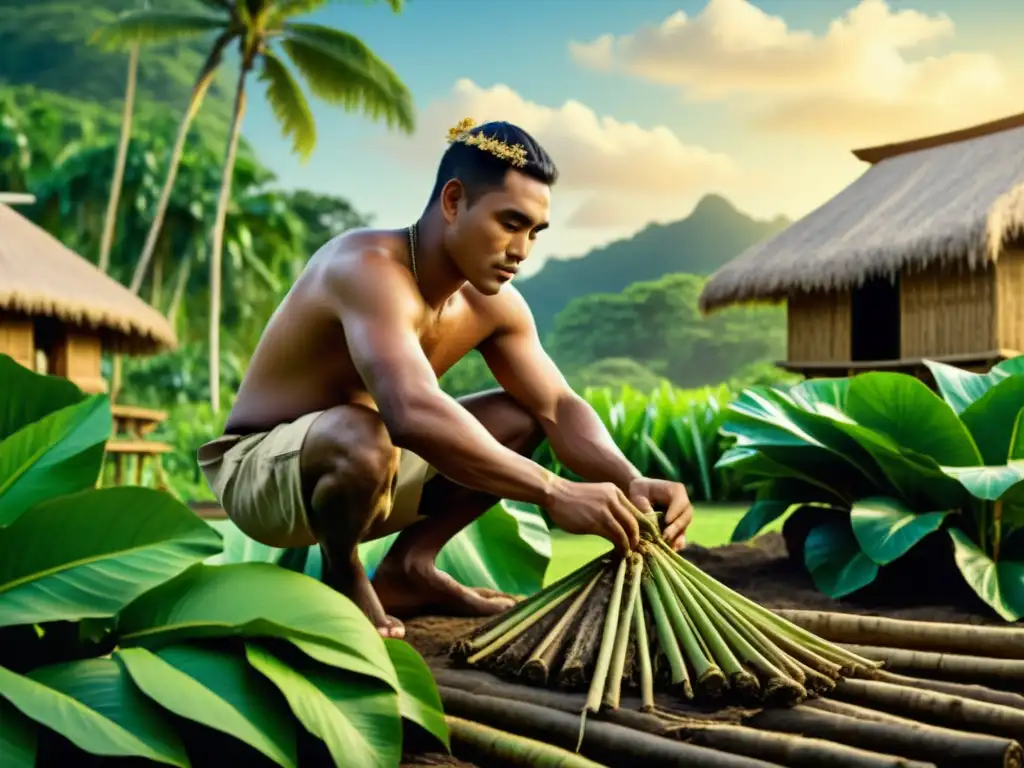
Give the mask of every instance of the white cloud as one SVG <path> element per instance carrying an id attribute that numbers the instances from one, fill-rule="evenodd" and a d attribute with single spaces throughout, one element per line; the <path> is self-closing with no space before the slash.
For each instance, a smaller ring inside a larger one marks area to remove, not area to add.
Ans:
<path id="1" fill-rule="evenodd" d="M 953 37 L 954 23 L 945 13 L 928 14 L 912 9 L 893 11 L 883 0 L 866 0 L 832 21 L 823 35 L 789 28 L 784 19 L 767 14 L 746 0 L 710 0 L 701 12 L 692 18 L 679 11 L 662 22 L 619 37 L 605 35 L 587 43 L 569 43 L 575 61 L 596 70 L 621 72 L 680 89 L 692 101 L 728 100 L 760 127 L 797 133 L 838 137 L 848 141 L 889 141 L 978 122 L 1014 111 L 1015 94 L 998 62 L 990 54 L 963 52 L 914 57 L 909 50 Z"/>
<path id="2" fill-rule="evenodd" d="M 468 79 L 459 79 L 448 97 L 431 103 L 420 113 L 416 135 L 409 139 L 388 139 L 388 144 L 403 161 L 435 164 L 443 151 L 448 128 L 467 116 L 479 123 L 495 120 L 512 121 L 536 137 L 552 156 L 560 171 L 557 195 L 581 200 L 580 210 L 568 219 L 570 226 L 595 227 L 640 226 L 650 219 L 644 201 L 648 200 L 661 211 L 672 205 L 685 212 L 695 198 L 709 189 L 738 178 L 738 171 L 730 157 L 697 145 L 688 144 L 665 126 L 647 128 L 607 116 L 600 116 L 584 104 L 570 99 L 557 108 L 529 101 L 504 84 L 485 88 Z M 587 214 L 596 207 L 606 213 L 602 217 Z M 615 201 L 629 201 L 629 205 L 616 206 Z"/>

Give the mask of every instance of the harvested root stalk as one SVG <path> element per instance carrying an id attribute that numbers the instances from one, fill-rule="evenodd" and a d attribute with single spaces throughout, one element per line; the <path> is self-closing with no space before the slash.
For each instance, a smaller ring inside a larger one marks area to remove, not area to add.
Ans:
<path id="1" fill-rule="evenodd" d="M 551 768 L 602 768 L 601 764 L 564 749 L 478 723 L 449 715 L 446 719 L 452 741 L 457 755 L 478 761 L 492 759 L 503 765 Z"/>
<path id="2" fill-rule="evenodd" d="M 509 610 L 458 642 L 452 652 L 453 661 L 533 685 L 588 692 L 586 711 L 616 710 L 623 693 L 640 694 L 645 711 L 653 709 L 656 688 L 702 703 L 749 705 L 793 704 L 828 691 L 844 676 L 868 677 L 883 665 L 828 641 L 754 603 L 711 578 L 670 548 L 651 521 L 641 518 L 643 537 L 637 550 L 626 555 L 611 553 L 601 556 Z"/>

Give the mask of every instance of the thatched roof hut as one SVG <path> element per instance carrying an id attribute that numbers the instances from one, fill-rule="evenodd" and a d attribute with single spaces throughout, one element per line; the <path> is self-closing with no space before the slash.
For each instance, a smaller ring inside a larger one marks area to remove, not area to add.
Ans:
<path id="1" fill-rule="evenodd" d="M 176 348 L 177 340 L 171 325 L 160 313 L 44 230 L 6 205 L 0 202 L 0 353 L 8 354 L 29 368 L 38 369 L 37 359 L 45 358 L 47 372 L 68 377 L 88 391 L 102 391 L 105 385 L 100 375 L 100 358 L 102 350 L 144 355 Z"/>
<path id="2" fill-rule="evenodd" d="M 958 131 L 854 152 L 858 158 L 871 164 L 864 174 L 833 198 L 775 236 L 751 248 L 715 272 L 699 299 L 704 312 L 741 302 L 786 300 L 790 320 L 788 367 L 811 374 L 816 367 L 830 374 L 860 368 L 897 368 L 917 364 L 922 357 L 957 360 L 982 366 L 1024 348 L 1024 152 L 1024 114 Z"/>

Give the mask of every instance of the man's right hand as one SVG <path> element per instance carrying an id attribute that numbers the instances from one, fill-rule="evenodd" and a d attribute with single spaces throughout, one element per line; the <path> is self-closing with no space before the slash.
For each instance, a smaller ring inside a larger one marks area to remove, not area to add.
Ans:
<path id="1" fill-rule="evenodd" d="M 610 540 L 621 553 L 637 548 L 640 538 L 640 530 L 636 516 L 638 512 L 620 488 L 612 483 L 586 483 L 563 480 L 555 487 L 552 500 L 546 509 L 553 522 L 560 528 L 570 533 L 596 535 Z"/>

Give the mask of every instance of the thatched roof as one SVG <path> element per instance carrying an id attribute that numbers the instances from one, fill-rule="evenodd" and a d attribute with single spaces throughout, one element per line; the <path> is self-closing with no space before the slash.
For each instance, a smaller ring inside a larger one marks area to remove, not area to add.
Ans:
<path id="1" fill-rule="evenodd" d="M 864 174 L 833 198 L 774 237 L 757 244 L 718 270 L 710 279 L 701 296 L 701 307 L 705 312 L 732 303 L 755 300 L 779 300 L 794 291 L 831 291 L 857 286 L 869 277 L 921 269 L 938 264 L 957 264 L 973 270 L 997 259 L 1007 242 L 1024 234 L 1024 114 L 949 134 L 856 151 L 856 156 L 874 163 Z"/>
<path id="2" fill-rule="evenodd" d="M 0 202 L 0 309 L 38 317 L 54 317 L 68 324 L 98 329 L 111 347 L 130 354 L 151 354 L 177 347 L 177 339 L 171 326 L 162 315 L 94 265 L 68 248 L 47 232 Z"/>

